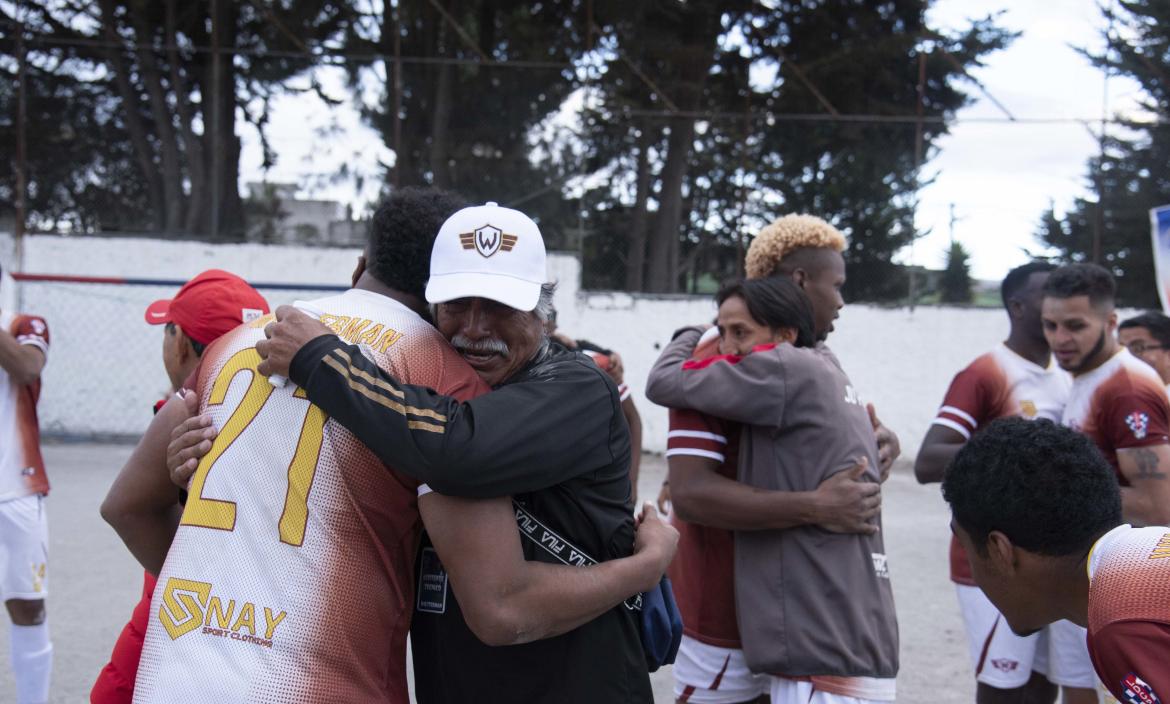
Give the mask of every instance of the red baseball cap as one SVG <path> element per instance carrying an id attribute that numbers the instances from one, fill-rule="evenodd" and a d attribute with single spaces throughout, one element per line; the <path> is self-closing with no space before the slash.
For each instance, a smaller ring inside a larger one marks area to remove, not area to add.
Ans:
<path id="1" fill-rule="evenodd" d="M 241 278 L 226 271 L 213 269 L 202 272 L 183 285 L 174 298 L 155 301 L 146 310 L 144 318 L 148 324 L 156 325 L 174 322 L 192 339 L 204 345 L 209 344 L 219 337 L 243 323 L 248 322 L 268 313 L 270 308 L 265 300 L 257 291 Z"/>

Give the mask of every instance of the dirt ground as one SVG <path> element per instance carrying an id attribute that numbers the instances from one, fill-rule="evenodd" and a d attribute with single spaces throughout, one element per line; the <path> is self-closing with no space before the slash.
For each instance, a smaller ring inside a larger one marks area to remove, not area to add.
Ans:
<path id="1" fill-rule="evenodd" d="M 48 610 L 55 650 L 55 658 L 51 702 L 73 704 L 88 701 L 88 693 L 141 589 L 141 570 L 97 513 L 101 499 L 131 448 L 124 445 L 67 444 L 46 446 L 45 453 L 53 488 L 49 501 L 51 556 Z M 896 595 L 901 635 L 901 672 L 898 679 L 898 701 L 910 704 L 955 704 L 974 701 L 974 685 L 952 585 L 947 578 L 948 516 L 937 486 L 922 487 L 914 482 L 907 462 L 902 459 L 884 488 L 884 527 L 889 563 Z M 643 460 L 639 491 L 643 499 L 655 497 L 666 467 L 663 458 L 648 455 Z M 8 637 L 0 637 L 0 702 L 13 701 L 13 687 L 7 658 Z M 670 672 L 667 668 L 653 675 L 657 703 L 673 701 Z"/>

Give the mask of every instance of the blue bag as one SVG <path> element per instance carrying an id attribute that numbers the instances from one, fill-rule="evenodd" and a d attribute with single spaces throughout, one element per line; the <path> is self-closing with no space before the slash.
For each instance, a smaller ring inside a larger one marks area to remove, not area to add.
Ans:
<path id="1" fill-rule="evenodd" d="M 673 595 L 671 583 L 668 577 L 663 576 L 657 587 L 641 595 L 640 632 L 643 649 L 649 672 L 654 672 L 664 665 L 673 664 L 677 655 L 683 633 L 682 619 Z"/>
<path id="2" fill-rule="evenodd" d="M 661 666 L 674 663 L 683 636 L 683 626 L 681 616 L 674 598 L 670 580 L 664 575 L 656 588 L 629 598 L 622 605 L 638 618 L 640 638 L 649 673 L 657 671 Z M 513 499 L 513 506 L 521 535 L 565 565 L 597 565 L 596 560 L 553 531 Z M 570 551 L 575 558 L 571 560 L 564 555 Z M 534 534 L 538 528 L 541 533 L 540 538 Z M 544 537 L 552 538 L 545 542 Z"/>

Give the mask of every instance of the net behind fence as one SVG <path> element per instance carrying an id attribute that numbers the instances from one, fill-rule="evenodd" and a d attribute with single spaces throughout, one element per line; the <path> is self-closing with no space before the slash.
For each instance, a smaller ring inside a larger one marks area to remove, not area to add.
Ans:
<path id="1" fill-rule="evenodd" d="M 38 410 L 43 436 L 70 439 L 119 439 L 139 436 L 151 420 L 153 404 L 167 394 L 170 385 L 162 361 L 163 326 L 147 325 L 143 313 L 154 300 L 173 297 L 185 280 L 86 279 L 81 277 L 30 277 L 17 275 L 20 284 L 18 310 L 43 317 L 49 326 L 51 341 Z M 337 286 L 255 283 L 272 308 L 298 300 L 309 300 L 341 292 L 345 287 Z"/>

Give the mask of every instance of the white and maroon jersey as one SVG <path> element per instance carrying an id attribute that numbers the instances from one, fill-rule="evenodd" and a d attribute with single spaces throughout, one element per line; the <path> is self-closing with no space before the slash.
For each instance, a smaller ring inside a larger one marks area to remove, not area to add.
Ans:
<path id="1" fill-rule="evenodd" d="M 675 513 L 670 520 L 679 533 L 678 551 L 668 571 L 686 635 L 708 645 L 736 649 L 742 649 L 736 614 L 734 584 L 734 540 L 732 531 L 683 521 Z M 670 409 L 666 457 L 685 456 L 701 457 L 719 462 L 717 473 L 732 480 L 737 480 L 738 454 L 741 425 L 688 409 Z M 719 354 L 718 337 L 708 335 L 696 348 L 692 358 L 705 359 Z"/>
<path id="2" fill-rule="evenodd" d="M 610 356 L 601 351 L 589 349 L 583 349 L 580 351 L 591 359 L 604 371 L 610 373 L 612 365 L 612 360 Z M 628 385 L 624 381 L 618 385 L 619 401 L 623 402 L 631 396 L 631 391 Z"/>
<path id="3" fill-rule="evenodd" d="M 1170 403 L 1164 386 L 1155 370 L 1122 347 L 1116 354 L 1098 368 L 1076 377 L 1062 419 L 1063 424 L 1089 436 L 1118 473 L 1119 480 L 1123 486 L 1129 485 L 1118 469 L 1117 450 L 1162 444 L 1170 440 Z"/>
<path id="4" fill-rule="evenodd" d="M 48 494 L 49 486 L 40 449 L 37 407 L 41 385 L 40 379 L 23 386 L 15 384 L 4 370 L 0 368 L 0 503 L 34 494 Z M 0 311 L 0 327 L 12 334 L 19 344 L 35 347 L 47 356 L 49 343 L 49 329 L 43 318 Z"/>
<path id="5" fill-rule="evenodd" d="M 218 704 L 237 702 L 406 702 L 405 641 L 413 598 L 413 564 L 421 530 L 416 502 L 417 481 L 388 470 L 344 428 L 331 421 L 292 384 L 277 388 L 255 370 L 260 360 L 254 347 L 270 315 L 228 332 L 205 352 L 196 382 L 202 412 L 210 414 L 220 434 L 192 477 L 184 513 L 156 588 L 135 691 L 135 702 L 175 702 L 190 696 Z M 369 292 L 355 290 L 312 302 L 323 313 L 320 320 L 400 379 L 464 399 L 487 390 L 483 383 L 430 325 L 396 301 Z M 431 412 L 393 403 L 377 378 L 351 373 L 350 386 L 376 397 L 423 429 L 435 419 Z"/>
<path id="6" fill-rule="evenodd" d="M 675 513 L 670 520 L 679 533 L 678 551 L 668 570 L 686 635 L 708 645 L 737 649 L 742 647 L 737 623 L 734 586 L 734 540 L 732 531 L 683 521 Z M 690 456 L 713 460 L 719 463 L 716 473 L 733 480 L 737 478 L 738 453 L 740 424 L 716 418 L 693 410 L 670 409 L 666 457 Z"/>
<path id="7" fill-rule="evenodd" d="M 1069 397 L 1072 381 L 1070 375 L 1053 363 L 1042 367 L 1022 357 L 1002 343 L 989 352 L 979 357 L 955 376 L 933 423 L 953 429 L 968 439 L 981 427 L 1000 417 L 1017 416 L 1032 419 L 1041 418 L 1059 422 Z M 966 552 L 952 535 L 950 550 L 951 580 L 960 584 L 975 586 Z"/>
<path id="8" fill-rule="evenodd" d="M 1088 605 L 1088 650 L 1100 680 L 1119 701 L 1128 704 L 1149 704 L 1170 703 L 1170 527 L 1133 528 L 1123 524 L 1100 538 L 1091 550 L 1087 568 L 1090 582 Z"/>

